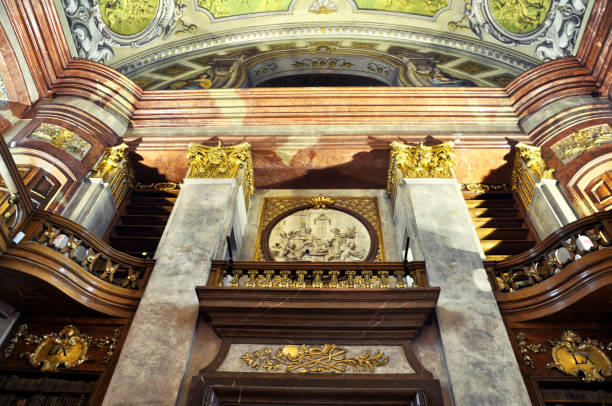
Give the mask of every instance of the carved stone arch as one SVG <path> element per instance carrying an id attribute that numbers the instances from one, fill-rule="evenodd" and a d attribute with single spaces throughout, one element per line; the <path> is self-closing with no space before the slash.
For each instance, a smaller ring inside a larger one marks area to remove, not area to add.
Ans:
<path id="1" fill-rule="evenodd" d="M 607 185 L 607 179 L 606 174 L 612 171 L 612 151 L 592 160 L 577 170 L 566 186 L 571 200 L 582 216 L 586 216 L 596 212 L 605 210 L 611 206 L 612 202 L 607 200 L 602 206 L 603 201 L 597 201 L 598 193 L 594 190 L 600 186 L 599 182 L 606 183 L 607 187 L 612 188 L 612 184 Z"/>

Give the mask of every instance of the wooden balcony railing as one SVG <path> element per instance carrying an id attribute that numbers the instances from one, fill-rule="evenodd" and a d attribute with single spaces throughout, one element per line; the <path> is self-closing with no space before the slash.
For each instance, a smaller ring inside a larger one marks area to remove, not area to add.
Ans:
<path id="1" fill-rule="evenodd" d="M 212 287 L 237 288 L 310 288 L 384 289 L 424 288 L 429 287 L 426 274 L 424 261 L 410 262 L 405 265 L 401 262 L 369 263 L 352 262 L 338 263 L 316 262 L 243 262 L 213 261 L 207 286 Z"/>
<path id="2" fill-rule="evenodd" d="M 528 251 L 501 261 L 489 261 L 485 263 L 491 284 L 494 290 L 503 293 L 512 292 L 535 285 L 561 272 L 569 265 L 579 260 L 590 253 L 604 249 L 609 249 L 612 243 L 612 212 L 606 212 L 595 214 L 567 225 L 558 230 Z"/>
<path id="3" fill-rule="evenodd" d="M 46 212 L 33 212 L 30 220 L 22 230 L 26 234 L 21 243 L 34 243 L 54 250 L 65 256 L 67 261 L 72 261 L 81 269 L 102 280 L 118 287 L 130 290 L 143 290 L 148 280 L 155 261 L 133 257 L 111 247 L 79 225 L 65 218 Z"/>

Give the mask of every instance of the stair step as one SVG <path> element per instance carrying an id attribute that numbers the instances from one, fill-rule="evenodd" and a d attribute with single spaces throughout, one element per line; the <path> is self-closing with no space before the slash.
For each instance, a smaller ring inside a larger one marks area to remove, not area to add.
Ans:
<path id="1" fill-rule="evenodd" d="M 129 207 L 138 206 L 167 206 L 172 207 L 175 203 L 177 197 L 140 197 L 138 198 L 132 198 L 128 205 Z"/>
<path id="2" fill-rule="evenodd" d="M 531 248 L 536 244 L 532 241 L 518 240 L 481 240 L 481 245 L 486 255 L 496 255 L 500 254 L 507 255 L 514 255 L 522 252 L 527 250 Z"/>
<path id="3" fill-rule="evenodd" d="M 479 217 L 518 217 L 519 213 L 518 209 L 510 208 L 470 208 L 469 211 L 472 218 Z"/>
<path id="4" fill-rule="evenodd" d="M 495 218 L 491 217 L 476 217 L 471 219 L 472 220 L 476 229 L 483 228 L 522 228 L 523 224 L 523 219 L 516 217 L 499 217 Z"/>
<path id="5" fill-rule="evenodd" d="M 128 205 L 125 210 L 127 215 L 169 215 L 172 210 L 172 206 L 164 206 L 160 207 L 148 206 L 139 206 L 133 207 L 135 206 Z"/>
<path id="6" fill-rule="evenodd" d="M 507 200 L 514 201 L 513 197 L 512 192 L 494 192 L 476 193 L 465 191 L 463 193 L 464 200 Z"/>
<path id="7" fill-rule="evenodd" d="M 118 237 L 110 236 L 110 245 L 119 250 L 125 252 L 138 252 L 149 251 L 154 252 L 156 249 L 159 242 L 159 238 L 135 237 Z"/>
<path id="8" fill-rule="evenodd" d="M 113 236 L 120 237 L 126 236 L 127 237 L 136 237 L 140 236 L 151 237 L 161 237 L 165 228 L 164 226 L 158 225 L 119 225 L 115 227 L 113 232 Z"/>
<path id="9" fill-rule="evenodd" d="M 120 220 L 122 225 L 140 225 L 161 226 L 165 226 L 168 220 L 169 215 L 148 215 L 123 215 Z"/>
<path id="10" fill-rule="evenodd" d="M 528 237 L 529 229 L 525 228 L 494 228 L 482 227 L 477 229 L 478 237 L 482 240 L 524 240 Z"/>
<path id="11" fill-rule="evenodd" d="M 509 208 L 514 209 L 515 205 L 513 200 L 488 200 L 474 199 L 472 200 L 466 200 L 466 204 L 468 208 Z"/>
<path id="12" fill-rule="evenodd" d="M 131 198 L 137 199 L 142 197 L 143 198 L 149 198 L 158 197 L 162 198 L 167 197 L 171 198 L 173 197 L 177 197 L 179 191 L 169 191 L 137 190 L 133 190 L 131 193 Z"/>

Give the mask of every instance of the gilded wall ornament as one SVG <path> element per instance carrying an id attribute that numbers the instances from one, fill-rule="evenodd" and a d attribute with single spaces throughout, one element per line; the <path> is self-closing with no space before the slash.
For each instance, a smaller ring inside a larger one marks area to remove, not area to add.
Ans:
<path id="1" fill-rule="evenodd" d="M 552 149 L 564 165 L 586 152 L 612 142 L 612 128 L 607 124 L 591 127 L 578 131 L 563 139 L 552 146 Z"/>
<path id="2" fill-rule="evenodd" d="M 516 0 L 512 1 L 492 0 L 465 0 L 464 16 L 459 21 L 453 21 L 448 24 L 449 30 L 453 31 L 457 29 L 470 29 L 482 40 L 485 32 L 500 42 L 510 45 L 536 45 L 535 56 L 545 61 L 570 56 L 576 43 L 589 0 Z"/>
<path id="3" fill-rule="evenodd" d="M 271 348 L 264 348 L 263 350 L 245 354 L 240 357 L 249 367 L 258 370 L 262 367 L 268 372 L 279 371 L 285 365 L 285 372 L 312 373 L 345 373 L 351 370 L 355 372 L 374 372 L 376 367 L 386 365 L 389 360 L 381 351 L 373 355 L 368 350 L 358 357 L 346 358 L 348 350 L 333 344 L 326 344 L 321 347 L 301 345 L 302 346 L 288 345 L 278 349 L 275 354 Z"/>
<path id="4" fill-rule="evenodd" d="M 26 358 L 33 367 L 40 368 L 42 372 L 56 372 L 59 367 L 74 368 L 89 360 L 87 356 L 88 350 L 93 348 L 106 349 L 105 353 L 101 363 L 106 365 L 114 355 L 120 335 L 120 329 L 115 329 L 112 335 L 100 338 L 94 338 L 84 333 L 80 332 L 78 328 L 73 325 L 65 325 L 59 333 L 50 333 L 40 336 L 32 334 L 27 334 L 28 324 L 21 324 L 2 356 L 9 359 L 16 344 L 22 339 L 26 345 L 37 345 L 33 352 L 26 352 L 19 354 L 19 358 Z"/>
<path id="5" fill-rule="evenodd" d="M 461 191 L 468 191 L 474 193 L 483 193 L 495 191 L 496 192 L 507 192 L 511 191 L 511 186 L 507 184 L 493 184 L 475 183 L 470 184 L 461 184 Z"/>
<path id="6" fill-rule="evenodd" d="M 32 140 L 44 142 L 64 151 L 81 162 L 91 148 L 91 144 L 80 137 L 72 131 L 56 125 L 47 123 L 42 123 L 27 137 Z"/>
<path id="7" fill-rule="evenodd" d="M 172 182 L 162 182 L 145 184 L 138 182 L 134 186 L 134 190 L 148 190 L 163 191 L 167 191 L 180 190 L 180 184 Z"/>
<path id="8" fill-rule="evenodd" d="M 518 332 L 516 338 L 517 336 L 517 343 L 525 364 L 531 369 L 535 369 L 535 366 L 531 357 L 529 354 L 529 350 L 535 353 L 542 353 L 547 351 L 547 346 L 540 344 L 530 344 L 528 343 L 526 334 L 523 332 Z"/>
<path id="9" fill-rule="evenodd" d="M 602 350 L 607 347 L 595 340 L 589 339 L 583 339 L 577 334 L 571 330 L 567 330 L 561 336 L 561 341 L 551 340 L 550 342 L 553 346 L 552 353 L 553 362 L 546 365 L 547 369 L 556 368 L 567 375 L 576 376 L 583 375 L 582 380 L 586 382 L 603 382 L 606 377 L 612 376 L 612 364 L 609 358 Z M 607 349 L 611 350 L 612 346 L 608 345 Z"/>

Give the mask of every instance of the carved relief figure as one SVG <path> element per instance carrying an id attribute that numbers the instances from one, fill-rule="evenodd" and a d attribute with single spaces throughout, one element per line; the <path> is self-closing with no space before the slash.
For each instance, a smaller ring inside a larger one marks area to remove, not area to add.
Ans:
<path id="1" fill-rule="evenodd" d="M 354 217 L 346 213 L 335 210 L 315 209 L 310 209 L 297 212 L 280 221 L 271 231 L 269 239 L 269 246 L 272 256 L 279 261 L 337 261 L 341 262 L 366 260 L 370 245 L 370 239 L 368 231 L 362 223 Z"/>

